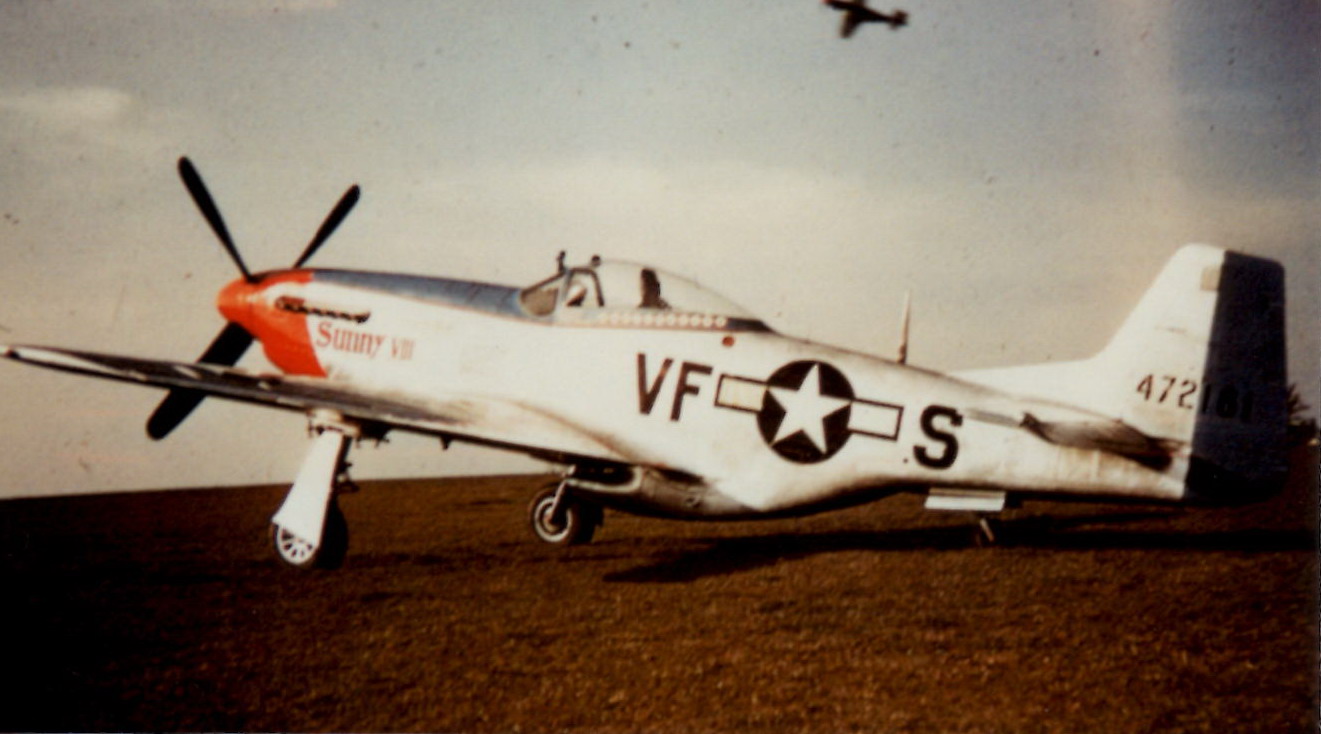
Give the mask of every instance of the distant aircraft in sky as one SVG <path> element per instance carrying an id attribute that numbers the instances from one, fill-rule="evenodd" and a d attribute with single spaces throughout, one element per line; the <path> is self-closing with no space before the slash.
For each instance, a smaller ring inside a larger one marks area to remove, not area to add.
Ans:
<path id="1" fill-rule="evenodd" d="M 303 413 L 315 438 L 284 502 L 272 518 L 274 548 L 283 561 L 299 567 L 339 565 L 348 547 L 348 530 L 335 495 L 349 489 L 347 454 L 354 445 L 399 430 L 523 453 L 560 467 L 560 477 L 532 498 L 527 516 L 535 536 L 556 546 L 588 542 L 603 519 L 603 508 L 678 519 L 750 519 L 802 515 L 868 502 L 901 492 L 920 493 L 929 509 L 962 511 L 988 517 L 1025 498 L 1208 504 L 1250 503 L 1271 496 L 1284 477 L 1286 414 L 1283 268 L 1273 261 L 1198 244 L 1179 249 L 1105 348 L 1091 359 L 947 374 L 906 364 L 904 344 L 893 360 L 779 334 L 755 315 L 692 281 L 646 265 L 592 259 L 577 267 L 560 263 L 547 278 L 523 287 L 427 276 L 303 267 L 359 199 L 351 187 L 290 269 L 257 273 L 247 269 L 195 167 L 185 158 L 178 163 L 183 181 L 241 274 L 218 294 L 217 306 L 226 324 L 198 362 L 178 362 L 33 346 L 0 346 L 0 355 L 22 363 L 169 390 L 146 427 L 157 440 L 175 429 L 206 395 Z M 233 366 L 255 341 L 277 369 L 256 371 Z M 1068 287 L 1036 272 L 1023 274 L 1069 299 Z"/>
<path id="2" fill-rule="evenodd" d="M 882 23 L 890 25 L 892 29 L 897 29 L 907 24 L 908 13 L 897 9 L 888 15 L 874 10 L 868 7 L 866 0 L 822 0 L 823 4 L 843 13 L 842 23 L 840 29 L 840 37 L 846 39 L 851 37 L 860 25 L 867 23 Z"/>

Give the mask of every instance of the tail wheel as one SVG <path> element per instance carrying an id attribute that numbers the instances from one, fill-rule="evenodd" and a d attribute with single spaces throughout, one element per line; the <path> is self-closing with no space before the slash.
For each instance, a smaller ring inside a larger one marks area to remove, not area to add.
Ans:
<path id="1" fill-rule="evenodd" d="M 534 534 L 544 542 L 562 547 L 589 543 L 602 519 L 600 507 L 576 500 L 571 496 L 564 498 L 557 514 L 555 510 L 556 485 L 550 485 L 542 490 L 534 497 L 529 506 L 529 521 Z"/>
<path id="2" fill-rule="evenodd" d="M 272 541 L 276 552 L 282 561 L 291 566 L 302 569 L 336 569 L 342 565 L 348 550 L 349 537 L 347 523 L 337 503 L 332 500 L 327 512 L 321 543 L 319 547 L 275 524 L 271 526 Z"/>

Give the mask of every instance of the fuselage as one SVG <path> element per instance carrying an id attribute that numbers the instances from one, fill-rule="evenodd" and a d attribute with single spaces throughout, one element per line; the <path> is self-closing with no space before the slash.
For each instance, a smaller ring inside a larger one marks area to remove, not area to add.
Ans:
<path id="1" fill-rule="evenodd" d="M 1178 500 L 1182 496 L 1187 453 L 1157 467 L 1103 451 L 1057 445 L 1023 429 L 1023 417 L 1060 422 L 1104 421 L 1104 416 L 1056 402 L 1018 397 L 923 369 L 782 335 L 716 296 L 672 304 L 647 294 L 652 268 L 612 264 L 598 269 L 571 269 L 527 289 L 461 280 L 337 270 L 282 270 L 228 285 L 219 296 L 220 312 L 259 339 L 269 360 L 283 372 L 365 385 L 398 399 L 418 402 L 458 398 L 510 407 L 509 419 L 489 425 L 477 438 L 511 447 L 525 446 L 638 467 L 637 481 L 601 488 L 604 499 L 645 511 L 686 516 L 736 516 L 807 510 L 890 489 L 955 487 Z M 666 275 L 664 296 L 683 295 L 683 281 Z M 561 433 L 518 416 L 539 416 L 565 429 Z M 586 299 L 572 292 L 579 279 L 593 284 Z M 641 286 L 627 285 L 640 272 Z"/>

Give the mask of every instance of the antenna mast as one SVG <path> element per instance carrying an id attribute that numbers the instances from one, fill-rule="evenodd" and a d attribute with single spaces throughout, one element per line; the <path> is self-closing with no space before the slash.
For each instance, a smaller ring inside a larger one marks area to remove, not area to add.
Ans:
<path id="1" fill-rule="evenodd" d="M 900 341 L 898 346 L 896 362 L 900 364 L 906 364 L 907 362 L 909 340 L 911 309 L 911 291 L 907 291 L 905 294 L 904 304 L 902 313 Z"/>

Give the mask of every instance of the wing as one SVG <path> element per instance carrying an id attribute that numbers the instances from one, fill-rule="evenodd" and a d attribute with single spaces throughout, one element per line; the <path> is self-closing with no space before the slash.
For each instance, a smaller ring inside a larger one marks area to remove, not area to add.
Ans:
<path id="1" fill-rule="evenodd" d="M 851 38 L 857 29 L 864 21 L 856 11 L 850 10 L 845 12 L 841 22 L 840 33 L 840 37 L 844 39 Z"/>
<path id="2" fill-rule="evenodd" d="M 303 412 L 329 409 L 355 421 L 446 437 L 455 437 L 508 449 L 559 462 L 581 459 L 632 464 L 604 439 L 544 411 L 514 402 L 486 397 L 454 395 L 417 398 L 319 378 L 254 373 L 243 369 L 206 364 L 182 363 L 33 346 L 0 346 L 0 354 L 16 361 L 52 369 L 139 384 L 193 391 L 216 397 Z"/>

